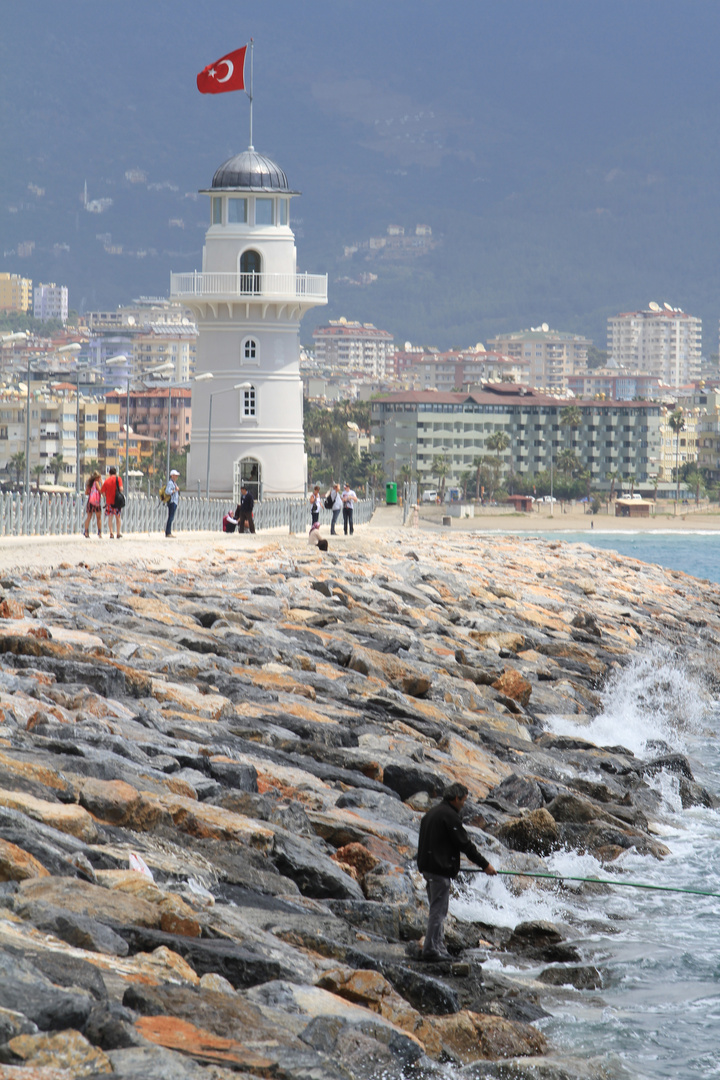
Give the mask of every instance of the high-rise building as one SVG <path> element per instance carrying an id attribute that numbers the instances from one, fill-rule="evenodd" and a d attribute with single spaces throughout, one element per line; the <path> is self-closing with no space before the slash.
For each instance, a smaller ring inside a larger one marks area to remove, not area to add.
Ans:
<path id="1" fill-rule="evenodd" d="M 373 324 L 350 321 L 342 317 L 338 320 L 317 328 L 313 333 L 314 350 L 318 366 L 334 373 L 354 374 L 370 378 L 384 378 L 394 346 L 393 336 L 389 332 L 376 328 Z"/>
<path id="2" fill-rule="evenodd" d="M 680 387 L 699 379 L 702 342 L 701 320 L 665 303 L 662 307 L 652 301 L 646 310 L 622 313 L 608 319 L 608 334 L 607 341 L 609 354 L 621 368 L 653 375 L 669 386 Z"/>
<path id="3" fill-rule="evenodd" d="M 539 327 L 498 335 L 487 343 L 489 348 L 528 365 L 528 386 L 555 392 L 566 390 L 568 377 L 586 370 L 588 351 L 593 342 L 581 336 L 551 329 L 544 323 Z"/>
<path id="4" fill-rule="evenodd" d="M 0 310 L 26 313 L 30 307 L 32 299 L 32 279 L 23 278 L 19 275 L 5 272 L 0 274 Z"/>
<path id="5" fill-rule="evenodd" d="M 297 273 L 295 240 L 290 225 L 290 203 L 299 192 L 291 190 L 285 173 L 274 162 L 250 148 L 220 165 L 206 194 L 210 202 L 210 225 L 206 233 L 202 271 L 171 275 L 171 296 L 193 310 L 199 327 L 196 375 L 212 374 L 212 381 L 193 383 L 193 440 L 188 465 L 188 486 L 208 483 L 210 494 L 236 498 L 243 483 L 256 498 L 304 495 L 308 471 L 304 444 L 299 332 L 301 317 L 309 308 L 327 303 L 327 276 Z"/>
<path id="6" fill-rule="evenodd" d="M 52 284 L 40 284 L 34 288 L 33 314 L 35 318 L 44 322 L 55 318 L 65 324 L 68 318 L 68 290 L 66 286 L 60 286 Z"/>

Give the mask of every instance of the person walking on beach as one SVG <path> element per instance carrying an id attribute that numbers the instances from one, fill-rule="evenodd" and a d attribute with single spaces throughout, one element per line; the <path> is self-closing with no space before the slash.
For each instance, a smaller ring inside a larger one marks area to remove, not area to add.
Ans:
<path id="1" fill-rule="evenodd" d="M 172 527 L 173 521 L 176 514 L 179 502 L 179 496 L 180 490 L 176 479 L 180 476 L 178 471 L 174 469 L 170 471 L 168 482 L 166 486 L 165 493 L 168 497 L 168 513 L 165 531 L 166 538 L 173 538 Z"/>
<path id="2" fill-rule="evenodd" d="M 331 504 L 328 508 L 332 510 L 331 531 L 331 535 L 336 535 L 336 525 L 343 508 L 343 503 L 340 491 L 340 485 L 337 483 L 330 488 L 326 497 L 326 503 L 331 500 Z"/>
<path id="3" fill-rule="evenodd" d="M 425 880 L 429 906 L 429 915 L 422 953 L 422 960 L 433 961 L 445 959 L 451 956 L 445 946 L 443 934 L 444 922 L 448 912 L 451 882 L 460 873 L 460 857 L 461 851 L 488 875 L 496 875 L 497 871 L 477 849 L 463 827 L 460 814 L 468 796 L 468 788 L 457 782 L 449 785 L 444 791 L 442 801 L 424 815 L 420 824 L 417 865 Z"/>
<path id="4" fill-rule="evenodd" d="M 319 520 L 320 511 L 322 507 L 322 500 L 320 494 L 320 489 L 319 485 L 315 485 L 313 492 L 310 498 L 311 518 L 311 526 L 317 524 Z"/>
<path id="5" fill-rule="evenodd" d="M 353 535 L 353 505 L 357 500 L 357 496 L 354 490 L 351 489 L 349 483 L 345 482 L 342 495 L 343 511 L 343 526 L 345 535 Z"/>
<path id="6" fill-rule="evenodd" d="M 121 538 L 121 508 L 115 505 L 118 489 L 121 493 L 123 488 L 122 480 L 117 474 L 116 466 L 110 466 L 109 475 L 102 484 L 101 493 L 105 499 L 105 510 L 110 538 Z"/>
<path id="7" fill-rule="evenodd" d="M 98 536 L 102 538 L 101 499 L 101 493 L 100 474 L 96 471 L 92 473 L 87 482 L 85 492 L 87 497 L 86 506 L 86 515 L 84 525 L 84 537 L 89 538 L 89 528 L 91 517 L 95 515 L 97 526 Z"/>
<path id="8" fill-rule="evenodd" d="M 252 495 L 244 484 L 241 488 L 241 500 L 236 512 L 236 517 L 238 520 L 238 532 L 244 533 L 247 525 L 249 533 L 255 533 L 255 528 L 253 516 L 254 500 Z"/>

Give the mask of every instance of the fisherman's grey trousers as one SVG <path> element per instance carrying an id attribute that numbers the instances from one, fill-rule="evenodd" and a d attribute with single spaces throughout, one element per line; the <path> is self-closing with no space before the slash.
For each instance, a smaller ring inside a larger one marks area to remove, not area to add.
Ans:
<path id="1" fill-rule="evenodd" d="M 426 887 L 429 905 L 429 913 L 428 922 L 423 949 L 423 954 L 438 953 L 442 955 L 447 952 L 444 942 L 443 931 L 444 922 L 448 912 L 451 883 L 451 879 L 440 875 L 425 873 Z"/>

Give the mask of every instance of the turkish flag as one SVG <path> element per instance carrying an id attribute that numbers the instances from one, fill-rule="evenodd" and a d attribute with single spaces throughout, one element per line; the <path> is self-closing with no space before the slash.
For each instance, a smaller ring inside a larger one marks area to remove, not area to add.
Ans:
<path id="1" fill-rule="evenodd" d="M 245 88 L 244 79 L 244 64 L 247 45 L 240 49 L 233 51 L 204 69 L 197 77 L 197 86 L 200 93 L 211 94 L 242 90 Z"/>

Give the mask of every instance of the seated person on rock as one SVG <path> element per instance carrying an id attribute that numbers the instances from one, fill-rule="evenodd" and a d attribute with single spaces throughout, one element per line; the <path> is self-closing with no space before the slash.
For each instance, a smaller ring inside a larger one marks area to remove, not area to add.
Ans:
<path id="1" fill-rule="evenodd" d="M 442 801 L 426 813 L 421 819 L 417 859 L 418 868 L 425 878 L 429 905 L 428 924 L 422 951 L 422 959 L 430 961 L 447 959 L 450 955 L 444 944 L 443 927 L 448 912 L 451 882 L 460 873 L 460 856 L 461 852 L 490 876 L 496 875 L 497 871 L 476 848 L 463 826 L 460 814 L 468 795 L 468 788 L 457 782 L 449 785 L 444 791 Z"/>

